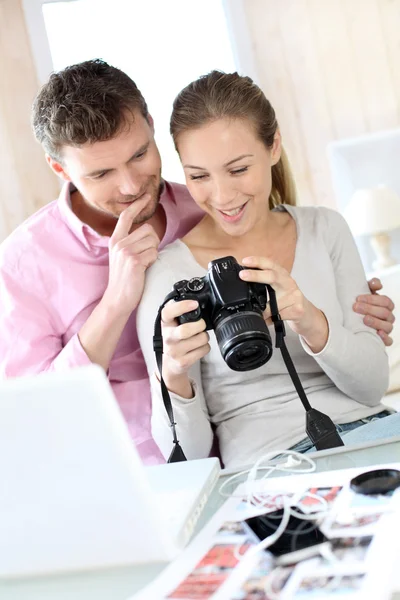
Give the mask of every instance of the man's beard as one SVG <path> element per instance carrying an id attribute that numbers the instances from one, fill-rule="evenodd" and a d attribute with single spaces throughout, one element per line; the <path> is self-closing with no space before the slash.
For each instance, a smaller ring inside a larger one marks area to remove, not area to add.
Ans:
<path id="1" fill-rule="evenodd" d="M 135 218 L 132 222 L 132 225 L 139 225 L 144 223 L 153 217 L 157 210 L 160 199 L 165 187 L 162 179 L 159 183 L 152 181 L 148 184 L 146 188 L 138 194 L 134 196 L 125 196 L 113 202 L 119 202 L 130 203 L 140 199 L 145 194 L 150 193 L 150 200 L 140 213 Z M 120 212 L 119 214 L 115 214 L 116 218 L 120 217 Z"/>
<path id="2" fill-rule="evenodd" d="M 165 186 L 163 180 L 156 177 L 150 179 L 146 187 L 140 193 L 135 196 L 127 196 L 109 201 L 108 206 L 101 207 L 90 202 L 75 188 L 71 191 L 71 203 L 73 212 L 77 215 L 80 220 L 87 224 L 100 234 L 110 236 L 123 210 L 120 205 L 116 210 L 116 202 L 133 202 L 146 193 L 150 193 L 150 199 L 148 203 L 132 223 L 132 229 L 136 225 L 141 225 L 153 217 L 157 210 L 160 200 L 160 198 Z"/>
<path id="3" fill-rule="evenodd" d="M 158 185 L 157 189 L 154 185 L 150 186 L 150 190 L 148 187 L 145 193 L 147 193 L 150 191 L 151 197 L 148 203 L 140 213 L 135 218 L 132 223 L 134 225 L 139 225 L 144 223 L 153 217 L 157 210 L 164 187 L 164 183 L 162 180 Z M 134 199 L 130 200 L 134 202 Z"/>

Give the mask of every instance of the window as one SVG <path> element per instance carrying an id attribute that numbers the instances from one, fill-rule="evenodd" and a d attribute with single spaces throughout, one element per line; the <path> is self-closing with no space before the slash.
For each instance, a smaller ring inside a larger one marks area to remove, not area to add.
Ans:
<path id="1" fill-rule="evenodd" d="M 145 97 L 155 122 L 156 139 L 163 161 L 163 176 L 170 180 L 184 182 L 183 173 L 169 134 L 169 120 L 175 95 L 189 82 L 215 68 L 230 72 L 236 69 L 225 16 L 221 0 L 112 0 L 77 0 L 73 2 L 52 2 L 43 4 L 43 12 L 54 69 L 59 70 L 71 64 L 94 58 L 101 58 L 126 72 L 134 80 Z"/>

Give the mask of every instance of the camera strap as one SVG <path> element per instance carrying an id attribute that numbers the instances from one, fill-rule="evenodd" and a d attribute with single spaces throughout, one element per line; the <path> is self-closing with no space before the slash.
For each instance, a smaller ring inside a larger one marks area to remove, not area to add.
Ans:
<path id="1" fill-rule="evenodd" d="M 170 396 L 162 375 L 163 349 L 163 341 L 161 327 L 161 313 L 165 305 L 172 299 L 178 300 L 177 292 L 171 292 L 165 299 L 158 311 L 154 327 L 153 346 L 160 378 L 162 396 L 164 404 L 169 420 L 173 438 L 173 448 L 167 462 L 170 463 L 186 461 L 186 457 L 177 438 L 176 425 Z"/>
<path id="2" fill-rule="evenodd" d="M 276 341 L 275 346 L 280 349 L 285 365 L 301 401 L 306 412 L 306 431 L 309 438 L 315 446 L 317 450 L 321 450 L 343 446 L 344 444 L 333 422 L 329 416 L 311 407 L 304 390 L 284 340 L 286 333 L 285 326 L 279 314 L 275 292 L 271 286 L 267 284 L 266 286 L 268 291 L 271 311 L 271 318 L 274 324 Z"/>
<path id="3" fill-rule="evenodd" d="M 266 286 L 268 291 L 271 313 L 271 317 L 275 330 L 275 347 L 280 349 L 285 365 L 294 385 L 305 410 L 307 411 L 311 409 L 311 406 L 308 400 L 286 345 L 284 338 L 286 334 L 285 325 L 279 313 L 275 292 L 271 286 L 267 284 Z"/>

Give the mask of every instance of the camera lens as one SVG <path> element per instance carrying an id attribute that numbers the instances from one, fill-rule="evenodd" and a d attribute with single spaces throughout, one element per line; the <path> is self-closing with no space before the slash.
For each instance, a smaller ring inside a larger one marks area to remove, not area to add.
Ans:
<path id="1" fill-rule="evenodd" d="M 226 363 L 232 370 L 239 371 L 248 371 L 258 368 L 267 362 L 270 358 L 272 354 L 272 343 L 268 328 L 260 313 L 249 311 L 245 311 L 227 316 L 219 321 L 215 327 L 215 334 L 222 355 Z"/>
<path id="2" fill-rule="evenodd" d="M 238 355 L 240 360 L 246 360 L 254 358 L 257 356 L 259 350 L 257 346 L 251 346 L 247 347 L 243 350 L 242 351 L 238 351 Z"/>

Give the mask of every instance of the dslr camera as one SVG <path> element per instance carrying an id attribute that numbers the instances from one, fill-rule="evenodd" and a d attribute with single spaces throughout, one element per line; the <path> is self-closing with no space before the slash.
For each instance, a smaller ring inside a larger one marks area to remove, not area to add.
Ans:
<path id="1" fill-rule="evenodd" d="M 239 272 L 244 269 L 232 255 L 209 262 L 207 275 L 177 282 L 174 287 L 177 296 L 175 301 L 190 300 L 196 300 L 200 306 L 195 310 L 184 314 L 178 319 L 180 324 L 191 322 L 204 319 L 207 330 L 214 330 L 220 351 L 225 362 L 234 371 L 249 371 L 260 367 L 268 361 L 272 354 L 272 342 L 268 328 L 263 318 L 263 313 L 268 301 L 267 289 L 265 285 L 243 281 L 239 276 Z"/>

